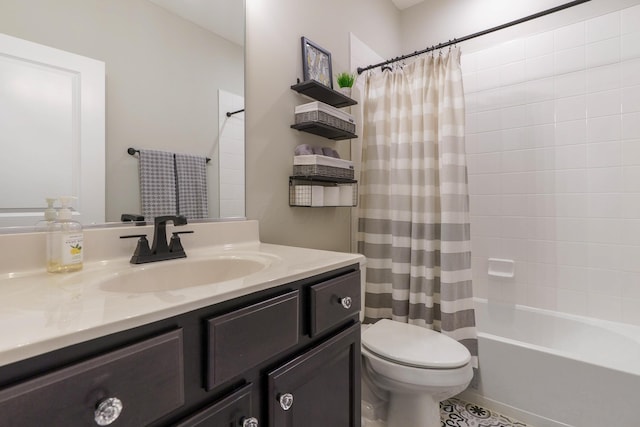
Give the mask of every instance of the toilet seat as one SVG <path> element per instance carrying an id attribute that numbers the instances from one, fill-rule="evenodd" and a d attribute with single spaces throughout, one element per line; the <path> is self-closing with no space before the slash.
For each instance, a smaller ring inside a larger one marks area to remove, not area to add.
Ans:
<path id="1" fill-rule="evenodd" d="M 461 368 L 470 362 L 471 356 L 467 348 L 452 338 L 438 332 L 415 325 L 385 319 L 381 319 L 362 332 L 362 345 L 370 352 L 383 359 L 405 366 L 427 369 L 450 369 Z"/>
<path id="2" fill-rule="evenodd" d="M 426 390 L 443 387 L 449 389 L 467 385 L 473 377 L 473 368 L 468 364 L 458 368 L 444 369 L 438 369 L 408 366 L 379 356 L 363 347 L 362 351 L 364 371 L 369 371 L 369 375 L 374 383 L 385 390 L 400 392 L 405 392 L 409 391 L 422 393 Z"/>

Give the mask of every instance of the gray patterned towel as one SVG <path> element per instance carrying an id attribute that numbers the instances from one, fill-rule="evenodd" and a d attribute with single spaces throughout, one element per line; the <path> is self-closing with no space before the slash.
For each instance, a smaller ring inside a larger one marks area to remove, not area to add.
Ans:
<path id="1" fill-rule="evenodd" d="M 153 221 L 153 217 L 164 215 L 175 215 L 177 211 L 176 188 L 174 157 L 173 153 L 153 150 L 146 150 L 140 149 L 139 169 L 142 215 L 149 221 Z"/>
<path id="2" fill-rule="evenodd" d="M 178 213 L 189 219 L 195 219 L 208 218 L 207 181 L 207 167 L 206 158 L 201 156 L 182 154 L 175 154 L 175 158 L 177 182 Z"/>

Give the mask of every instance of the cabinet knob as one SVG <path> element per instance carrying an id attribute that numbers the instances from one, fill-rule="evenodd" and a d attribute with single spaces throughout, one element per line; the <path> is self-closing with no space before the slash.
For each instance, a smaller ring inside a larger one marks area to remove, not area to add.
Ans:
<path id="1" fill-rule="evenodd" d="M 251 418 L 243 418 L 241 422 L 241 427 L 258 427 L 259 425 L 257 418 L 253 417 L 249 417 Z"/>
<path id="2" fill-rule="evenodd" d="M 279 395 L 278 400 L 282 409 L 286 411 L 288 410 L 292 407 L 293 403 L 293 395 L 290 393 L 284 393 L 286 394 Z"/>
<path id="3" fill-rule="evenodd" d="M 348 309 L 350 309 L 352 305 L 352 301 L 351 297 L 347 296 L 347 297 L 340 298 L 339 301 L 343 308 Z"/>
<path id="4" fill-rule="evenodd" d="M 106 426 L 112 424 L 120 415 L 123 408 L 123 405 L 121 400 L 115 397 L 112 397 L 105 399 L 98 404 L 94 413 L 94 419 L 97 425 L 102 426 Z"/>

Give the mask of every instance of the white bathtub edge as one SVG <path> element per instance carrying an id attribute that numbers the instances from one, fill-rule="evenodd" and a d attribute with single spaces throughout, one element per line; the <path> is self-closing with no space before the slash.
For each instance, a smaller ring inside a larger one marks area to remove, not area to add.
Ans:
<path id="1" fill-rule="evenodd" d="M 527 424 L 527 427 L 574 427 L 574 426 L 543 417 L 539 415 L 516 408 L 486 397 L 480 394 L 472 388 L 468 388 L 464 391 L 455 397 L 467 402 L 476 404 L 490 410 L 498 412 L 506 416 Z"/>
<path id="2" fill-rule="evenodd" d="M 473 297 L 474 303 L 478 303 L 488 305 L 495 304 L 509 307 L 513 310 L 521 310 L 529 312 L 538 312 L 553 317 L 571 320 L 590 325 L 597 326 L 627 337 L 636 341 L 640 342 L 640 325 L 613 321 L 558 311 L 518 304 L 512 304 L 501 302 L 495 302 L 485 298 Z"/>

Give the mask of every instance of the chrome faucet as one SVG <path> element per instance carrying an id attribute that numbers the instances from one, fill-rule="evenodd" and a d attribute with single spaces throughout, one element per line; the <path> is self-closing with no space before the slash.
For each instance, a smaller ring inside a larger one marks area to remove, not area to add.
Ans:
<path id="1" fill-rule="evenodd" d="M 187 224 L 187 219 L 183 216 L 170 216 L 160 216 L 154 218 L 154 230 L 153 243 L 150 249 L 147 237 L 145 234 L 121 236 L 121 238 L 139 238 L 138 243 L 130 262 L 136 264 L 160 261 L 181 258 L 185 258 L 186 254 L 182 246 L 179 235 L 182 234 L 193 233 L 193 231 L 172 232 L 171 240 L 167 244 L 166 229 L 167 222 L 171 221 L 175 226 L 179 226 Z"/>

